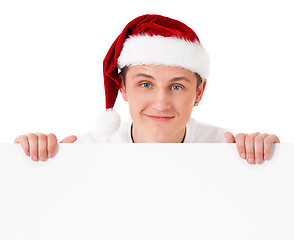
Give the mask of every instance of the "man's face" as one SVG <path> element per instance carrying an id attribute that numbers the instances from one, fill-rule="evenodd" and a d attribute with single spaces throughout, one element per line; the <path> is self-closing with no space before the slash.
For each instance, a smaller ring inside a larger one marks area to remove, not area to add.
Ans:
<path id="1" fill-rule="evenodd" d="M 135 142 L 181 142 L 185 132 L 185 127 L 190 117 L 195 101 L 199 102 L 202 96 L 206 81 L 200 85 L 198 92 L 196 93 L 197 78 L 193 72 L 177 67 L 154 66 L 148 65 L 142 65 L 140 66 L 134 66 L 129 69 L 126 74 L 126 89 L 122 88 L 121 91 L 124 100 L 128 101 L 130 113 L 133 121 L 133 135 Z"/>

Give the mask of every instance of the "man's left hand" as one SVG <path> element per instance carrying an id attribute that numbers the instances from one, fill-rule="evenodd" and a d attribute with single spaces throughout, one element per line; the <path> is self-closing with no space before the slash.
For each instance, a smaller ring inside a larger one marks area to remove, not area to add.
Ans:
<path id="1" fill-rule="evenodd" d="M 246 159 L 249 164 L 255 164 L 253 163 L 261 164 L 264 160 L 268 160 L 270 155 L 271 149 L 272 144 L 275 143 L 281 143 L 280 142 L 279 138 L 275 135 L 263 134 L 258 133 L 258 132 L 251 134 L 247 134 L 241 133 L 236 135 L 236 138 L 232 133 L 228 132 L 227 131 L 224 135 L 226 139 L 227 143 L 236 143 L 237 149 L 239 154 L 241 158 Z"/>

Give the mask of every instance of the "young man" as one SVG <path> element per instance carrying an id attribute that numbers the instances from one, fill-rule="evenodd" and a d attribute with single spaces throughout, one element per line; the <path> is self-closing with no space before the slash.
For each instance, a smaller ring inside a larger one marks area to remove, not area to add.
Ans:
<path id="1" fill-rule="evenodd" d="M 280 142 L 277 136 L 257 133 L 251 134 L 239 134 L 235 136 L 224 129 L 197 122 L 190 118 L 193 108 L 199 104 L 205 89 L 209 66 L 208 55 L 201 44 L 197 35 L 192 29 L 179 21 L 158 15 L 144 15 L 135 19 L 128 24 L 112 45 L 107 54 L 103 63 L 104 81 L 106 97 L 106 115 L 97 122 L 101 128 L 101 132 L 91 132 L 78 136 L 69 136 L 60 143 L 71 142 L 101 142 L 158 143 L 221 142 L 236 143 L 240 156 L 251 164 L 256 163 L 260 164 L 269 157 L 272 144 Z M 26 154 L 34 160 L 43 160 L 54 156 L 57 140 L 54 134 L 31 134 L 18 136 L 14 143 L 20 143 Z M 124 100 L 128 102 L 132 120 L 120 125 L 120 120 L 112 110 L 119 90 Z"/>

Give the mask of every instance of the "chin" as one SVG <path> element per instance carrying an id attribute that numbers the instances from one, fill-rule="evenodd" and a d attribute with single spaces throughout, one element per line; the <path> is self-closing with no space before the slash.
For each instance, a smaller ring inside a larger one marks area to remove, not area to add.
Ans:
<path id="1" fill-rule="evenodd" d="M 154 142 L 167 143 L 172 138 L 172 134 L 168 132 L 164 131 L 161 129 L 153 129 L 153 131 L 150 131 L 147 133 L 150 139 Z"/>

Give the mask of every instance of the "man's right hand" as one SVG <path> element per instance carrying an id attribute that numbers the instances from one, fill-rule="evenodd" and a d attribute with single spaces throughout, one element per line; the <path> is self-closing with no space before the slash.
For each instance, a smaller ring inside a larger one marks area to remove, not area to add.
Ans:
<path id="1" fill-rule="evenodd" d="M 14 142 L 15 143 L 20 143 L 26 155 L 32 157 L 30 158 L 34 161 L 42 160 L 40 161 L 46 161 L 47 158 L 52 158 L 55 154 L 55 152 L 57 144 L 57 139 L 55 135 L 53 134 L 46 134 L 38 133 L 34 134 L 32 133 L 28 133 L 30 134 L 21 135 L 16 138 Z M 59 143 L 72 143 L 76 141 L 77 137 L 73 135 L 70 136 L 65 138 Z"/>

